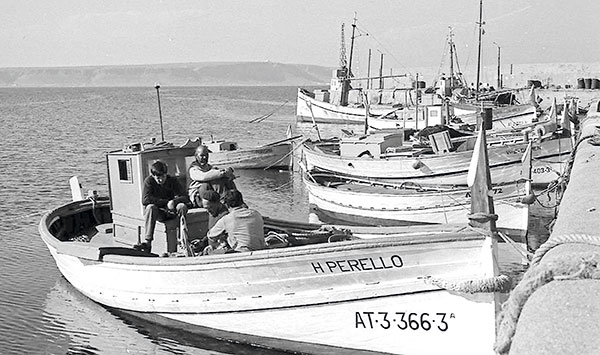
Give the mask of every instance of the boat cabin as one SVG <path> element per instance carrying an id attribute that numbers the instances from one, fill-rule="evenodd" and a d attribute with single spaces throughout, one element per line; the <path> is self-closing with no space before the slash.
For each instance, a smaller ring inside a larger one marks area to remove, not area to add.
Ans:
<path id="1" fill-rule="evenodd" d="M 368 135 L 348 137 L 341 140 L 340 145 L 340 156 L 345 157 L 365 157 L 378 159 L 381 158 L 391 151 L 395 152 L 396 151 L 403 148 L 404 136 L 404 129 L 398 129 L 391 132 L 373 133 Z M 406 147 L 405 148 L 410 149 L 410 147 Z"/>
<path id="2" fill-rule="evenodd" d="M 225 141 L 219 140 L 221 141 L 213 141 L 209 143 L 205 143 L 211 153 L 214 153 L 222 151 L 234 151 L 239 149 L 237 142 Z"/>
<path id="3" fill-rule="evenodd" d="M 113 233 L 115 242 L 130 246 L 143 241 L 144 232 L 144 207 L 142 203 L 143 180 L 150 175 L 151 164 L 159 160 L 167 165 L 169 175 L 176 177 L 186 190 L 189 183 L 187 169 L 195 159 L 194 153 L 197 146 L 201 144 L 201 139 L 196 139 L 178 147 L 168 144 L 146 145 L 140 143 L 127 145 L 121 150 L 109 152 L 106 157 L 107 163 L 111 209 L 113 220 Z M 158 254 L 176 252 L 178 224 L 177 219 L 163 222 L 157 222 L 152 247 L 153 252 Z M 203 237 L 207 231 L 208 214 L 204 208 L 195 208 L 189 210 L 186 218 L 190 240 Z"/>

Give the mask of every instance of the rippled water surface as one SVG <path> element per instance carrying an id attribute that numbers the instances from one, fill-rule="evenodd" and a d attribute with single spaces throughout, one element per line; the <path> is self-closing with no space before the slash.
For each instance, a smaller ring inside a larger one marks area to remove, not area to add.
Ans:
<path id="1" fill-rule="evenodd" d="M 37 225 L 43 212 L 70 200 L 69 178 L 77 174 L 85 190 L 97 190 L 102 196 L 107 194 L 104 154 L 129 143 L 150 141 L 152 137 L 161 138 L 156 91 L 153 87 L 145 88 L 78 88 L 0 89 L 0 170 L 4 172 L 0 184 L 0 209 L 4 212 L 0 224 L 0 270 L 0 354 L 275 354 L 279 352 L 221 342 L 159 327 L 109 311 L 92 302 L 72 288 L 60 275 L 52 258 L 38 235 Z M 255 146 L 284 138 L 287 126 L 294 123 L 296 87 L 226 88 L 174 88 L 162 87 L 160 95 L 165 140 L 178 144 L 196 136 L 237 141 L 240 146 Z M 266 215 L 304 221 L 309 220 L 306 192 L 297 173 L 284 171 L 237 171 L 239 178 L 235 181 L 248 203 Z M 540 208 L 532 222 L 532 229 L 543 238 L 548 219 L 553 210 Z M 506 256 L 503 267 L 518 278 L 524 269 L 513 252 L 504 250 Z M 321 135 L 339 134 L 339 127 L 320 126 Z M 311 125 L 295 127 L 296 132 L 315 135 Z M 273 115 L 258 124 L 248 121 L 274 111 Z"/>

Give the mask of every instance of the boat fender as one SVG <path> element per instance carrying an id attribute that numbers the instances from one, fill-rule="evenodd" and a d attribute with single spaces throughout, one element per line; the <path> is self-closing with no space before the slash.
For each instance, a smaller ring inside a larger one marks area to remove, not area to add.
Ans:
<path id="1" fill-rule="evenodd" d="M 373 158 L 373 156 L 369 150 L 366 150 L 364 151 L 359 154 L 358 155 L 359 158 Z"/>
<path id="2" fill-rule="evenodd" d="M 416 170 L 420 169 L 424 164 L 419 159 L 415 159 L 412 163 L 412 168 Z"/>
<path id="3" fill-rule="evenodd" d="M 530 205 L 534 203 L 536 199 L 536 196 L 532 193 L 528 194 L 530 195 L 525 196 L 521 199 L 521 203 L 528 205 Z"/>
<path id="4" fill-rule="evenodd" d="M 535 131 L 538 137 L 542 137 L 544 136 L 546 132 L 545 127 L 540 125 L 535 127 Z"/>

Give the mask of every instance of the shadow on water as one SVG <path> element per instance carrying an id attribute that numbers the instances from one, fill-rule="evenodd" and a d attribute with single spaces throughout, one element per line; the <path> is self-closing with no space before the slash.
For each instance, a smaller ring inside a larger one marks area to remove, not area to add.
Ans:
<path id="1" fill-rule="evenodd" d="M 267 348 L 232 342 L 191 332 L 181 329 L 173 328 L 159 325 L 152 321 L 144 319 L 128 312 L 123 312 L 117 309 L 106 309 L 112 314 L 143 336 L 158 344 L 159 342 L 163 347 L 167 347 L 175 354 L 181 353 L 180 347 L 183 346 L 209 351 L 211 355 L 217 353 L 248 355 L 260 353 L 266 355 L 276 355 L 289 354 L 289 352 L 284 352 Z"/>
<path id="2" fill-rule="evenodd" d="M 37 343 L 42 353 L 53 354 L 102 354 L 106 353 L 117 354 L 199 354 L 203 355 L 214 354 L 260 354 L 274 355 L 285 354 L 278 351 L 229 342 L 218 339 L 206 337 L 183 330 L 166 327 L 152 323 L 130 314 L 114 309 L 107 309 L 87 298 L 61 277 L 48 294 L 43 313 L 44 323 L 36 333 L 47 341 Z"/>

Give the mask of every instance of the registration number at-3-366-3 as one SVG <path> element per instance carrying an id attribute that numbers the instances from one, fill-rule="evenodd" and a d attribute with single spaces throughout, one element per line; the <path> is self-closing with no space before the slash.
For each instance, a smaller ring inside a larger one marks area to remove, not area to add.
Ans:
<path id="1" fill-rule="evenodd" d="M 448 330 L 452 322 L 455 317 L 455 313 L 446 313 L 442 312 L 432 313 L 422 312 L 424 313 L 404 312 L 385 312 L 363 311 L 361 312 L 355 312 L 355 328 L 360 329 L 389 329 L 410 330 L 439 331 L 444 332 Z"/>

